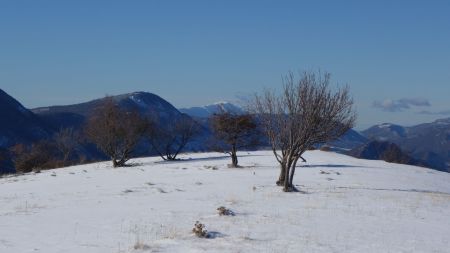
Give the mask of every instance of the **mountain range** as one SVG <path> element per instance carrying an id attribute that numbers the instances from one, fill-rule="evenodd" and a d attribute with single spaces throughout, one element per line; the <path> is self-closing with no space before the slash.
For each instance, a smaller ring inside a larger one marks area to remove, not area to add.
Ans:
<path id="1" fill-rule="evenodd" d="M 450 118 L 437 120 L 434 122 L 407 127 L 386 123 L 377 125 L 360 132 L 351 129 L 339 139 L 329 144 L 336 151 L 353 155 L 357 157 L 371 159 L 383 159 L 383 152 L 399 154 L 397 160 L 402 161 L 410 161 L 410 164 L 425 164 L 429 167 L 444 171 L 448 171 L 450 167 Z M 0 149 L 4 150 L 17 143 L 30 144 L 39 140 L 49 138 L 60 129 L 69 127 L 80 130 L 83 126 L 86 120 L 102 102 L 104 98 L 93 100 L 88 102 L 70 105 L 41 107 L 32 109 L 27 109 L 11 96 L 0 90 L 0 117 L 4 119 L 0 125 Z M 127 110 L 138 111 L 141 115 L 155 117 L 162 124 L 181 117 L 190 117 L 198 121 L 201 126 L 201 133 L 196 140 L 187 147 L 189 151 L 204 151 L 208 149 L 203 143 L 212 134 L 208 127 L 208 118 L 215 113 L 223 111 L 238 114 L 245 113 L 242 108 L 227 102 L 221 102 L 205 106 L 177 109 L 170 103 L 157 95 L 146 92 L 133 92 L 112 97 L 119 106 Z M 379 144 L 383 142 L 395 144 L 395 148 L 389 144 Z M 396 148 L 401 151 L 400 155 Z"/>
<path id="2" fill-rule="evenodd" d="M 387 123 L 382 124 L 371 127 L 361 132 L 364 136 L 370 140 L 385 141 L 393 143 L 399 146 L 404 151 L 414 158 L 426 162 L 431 167 L 445 171 L 449 171 L 450 165 L 450 118 L 440 119 L 430 123 L 426 123 L 408 127 Z"/>

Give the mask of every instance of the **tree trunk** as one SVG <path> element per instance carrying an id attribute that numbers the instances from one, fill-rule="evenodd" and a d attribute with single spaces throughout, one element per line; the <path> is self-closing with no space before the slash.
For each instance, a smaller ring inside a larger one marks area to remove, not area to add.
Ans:
<path id="1" fill-rule="evenodd" d="M 296 167 L 298 160 L 298 158 L 296 158 L 293 163 L 290 171 L 289 184 L 291 188 L 291 191 L 295 191 L 297 190 L 293 183 L 293 179 L 295 172 Z"/>
<path id="2" fill-rule="evenodd" d="M 285 192 L 289 192 L 291 191 L 291 187 L 290 183 L 289 178 L 290 167 L 288 167 L 286 166 L 285 174 L 284 178 L 285 177 L 283 188 L 284 193 Z"/>
<path id="3" fill-rule="evenodd" d="M 280 186 L 285 186 L 289 178 L 289 172 L 291 161 L 291 156 L 287 155 L 283 155 L 283 159 L 282 159 L 280 164 L 281 168 L 279 179 L 278 178 L 277 185 Z"/>
<path id="4" fill-rule="evenodd" d="M 237 168 L 238 166 L 238 162 L 237 151 L 236 146 L 233 145 L 231 151 L 232 164 L 230 165 L 234 168 Z"/>
<path id="5" fill-rule="evenodd" d="M 170 155 L 171 154 L 167 155 L 165 160 L 171 161 L 175 161 L 176 160 L 176 156 Z"/>
<path id="6" fill-rule="evenodd" d="M 115 168 L 118 167 L 123 167 L 125 165 L 126 161 L 125 159 L 120 159 L 122 160 L 113 160 L 113 165 Z"/>
<path id="7" fill-rule="evenodd" d="M 279 186 L 283 186 L 285 181 L 285 174 L 286 168 L 286 164 L 287 163 L 284 162 L 280 163 L 280 173 L 278 181 L 275 183 Z"/>
<path id="8" fill-rule="evenodd" d="M 116 168 L 117 166 L 117 162 L 116 157 L 117 156 L 113 155 L 111 157 L 112 164 L 113 162 L 113 167 Z"/>
<path id="9" fill-rule="evenodd" d="M 292 158 L 290 157 L 288 157 L 288 160 L 285 166 L 284 180 L 284 184 L 283 191 L 288 192 L 292 191 L 292 186 L 289 179 L 290 173 L 292 162 Z"/>

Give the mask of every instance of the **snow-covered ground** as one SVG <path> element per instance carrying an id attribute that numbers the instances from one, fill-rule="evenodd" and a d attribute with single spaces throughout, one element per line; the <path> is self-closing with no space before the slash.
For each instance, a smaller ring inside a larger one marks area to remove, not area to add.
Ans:
<path id="1" fill-rule="evenodd" d="M 417 167 L 391 164 L 380 161 L 360 160 L 337 154 L 311 150 L 304 156 L 309 162 L 296 170 L 295 182 L 303 193 L 284 193 L 274 183 L 278 175 L 278 167 L 270 151 L 241 153 L 240 162 L 245 168 L 227 169 L 228 157 L 217 153 L 183 155 L 184 161 L 174 162 L 161 162 L 157 157 L 132 160 L 137 166 L 115 169 L 111 168 L 109 162 L 71 167 L 15 177 L 0 178 L 0 252 L 9 253 L 42 252 L 107 253 L 136 252 L 351 252 L 450 252 L 450 174 Z M 191 231 L 196 221 L 202 222 L 215 238 L 203 239 L 195 237 Z M 235 212 L 236 216 L 219 216 L 216 210 L 221 205 Z"/>

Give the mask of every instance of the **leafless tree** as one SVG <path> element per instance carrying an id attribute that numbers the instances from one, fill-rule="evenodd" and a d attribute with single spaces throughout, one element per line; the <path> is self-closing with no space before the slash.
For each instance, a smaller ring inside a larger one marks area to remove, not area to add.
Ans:
<path id="1" fill-rule="evenodd" d="M 92 115 L 88 121 L 86 127 L 86 134 L 89 140 L 96 144 L 99 149 L 109 156 L 112 161 L 114 167 L 122 167 L 130 159 L 133 150 L 140 140 L 148 130 L 151 124 L 148 120 L 141 117 L 138 112 L 129 112 L 122 109 L 117 105 L 111 97 L 106 97 L 103 102 Z"/>
<path id="2" fill-rule="evenodd" d="M 152 147 L 163 160 L 176 160 L 177 155 L 180 153 L 187 144 L 190 141 L 198 134 L 199 128 L 198 123 L 190 118 L 183 115 L 183 116 L 171 122 L 165 123 L 160 123 L 151 130 L 148 135 L 150 143 Z"/>
<path id="3" fill-rule="evenodd" d="M 339 88 L 333 91 L 330 87 L 330 73 L 323 73 L 303 72 L 297 81 L 291 72 L 283 78 L 283 86 L 282 93 L 278 94 L 273 91 L 266 91 L 261 95 L 256 95 L 252 107 L 259 117 L 263 128 L 271 144 L 272 151 L 281 167 L 277 185 L 283 186 L 283 191 L 294 191 L 293 178 L 298 160 L 302 158 L 303 153 L 315 144 L 328 142 L 337 138 L 353 127 L 356 117 L 353 107 L 353 101 L 349 94 L 349 87 Z"/>
<path id="4" fill-rule="evenodd" d="M 61 154 L 62 156 L 62 162 L 65 166 L 68 163 L 71 156 L 72 155 L 79 144 L 79 140 L 80 138 L 79 136 L 73 128 L 63 128 L 58 131 L 58 132 L 54 134 L 53 139 L 57 148 Z"/>
<path id="5" fill-rule="evenodd" d="M 211 127 L 214 133 L 215 139 L 213 149 L 217 151 L 224 152 L 230 155 L 232 160 L 231 167 L 238 167 L 237 149 L 255 146 L 258 144 L 258 137 L 257 126 L 254 118 L 249 114 L 236 115 L 225 112 L 220 112 L 222 113 L 215 114 L 211 117 L 210 122 Z"/>

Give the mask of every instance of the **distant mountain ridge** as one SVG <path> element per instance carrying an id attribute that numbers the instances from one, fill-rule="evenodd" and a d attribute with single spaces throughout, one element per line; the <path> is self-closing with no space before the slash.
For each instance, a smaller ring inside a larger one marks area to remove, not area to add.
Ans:
<path id="1" fill-rule="evenodd" d="M 341 152 L 345 152 L 352 149 L 359 147 L 369 142 L 369 140 L 358 132 L 358 131 L 351 129 L 350 129 L 343 135 L 338 139 L 334 141 L 327 144 L 329 146 L 333 147 L 335 151 Z"/>
<path id="2" fill-rule="evenodd" d="M 375 160 L 383 160 L 389 162 L 403 164 L 413 165 L 425 167 L 429 166 L 427 163 L 414 158 L 402 151 L 396 144 L 384 141 L 378 141 L 374 140 L 366 144 L 351 150 L 346 153 L 356 158 Z"/>
<path id="3" fill-rule="evenodd" d="M 157 115 L 165 119 L 176 116 L 180 116 L 181 114 L 173 105 L 155 94 L 147 92 L 132 92 L 134 93 L 120 94 L 122 95 L 111 96 L 114 101 L 121 107 L 127 110 L 136 110 L 141 113 L 147 115 Z M 89 117 L 93 113 L 94 109 L 101 105 L 105 98 L 101 98 L 82 103 L 70 105 L 41 107 L 32 109 L 33 112 L 39 115 L 43 115 L 65 113 L 74 113 L 85 117 Z"/>
<path id="4" fill-rule="evenodd" d="M 192 117 L 203 118 L 207 118 L 211 116 L 216 113 L 218 113 L 222 111 L 235 114 L 240 114 L 244 113 L 244 110 L 240 107 L 228 102 L 218 102 L 216 103 L 204 106 L 185 108 L 179 108 L 180 112 L 186 113 L 188 115 Z"/>
<path id="5" fill-rule="evenodd" d="M 407 129 L 404 127 L 399 125 L 388 123 L 384 123 L 382 124 L 376 125 L 369 128 L 361 132 L 366 138 L 371 139 L 376 139 L 382 141 L 395 139 L 393 138 L 404 138 L 406 137 Z"/>
<path id="6" fill-rule="evenodd" d="M 371 140 L 384 141 L 392 142 L 399 146 L 402 150 L 406 152 L 416 159 L 426 161 L 431 167 L 445 171 L 450 171 L 450 118 L 449 118 L 435 120 L 434 122 L 421 124 L 415 126 L 405 127 L 387 123 L 371 127 L 361 132 L 365 137 Z"/>

